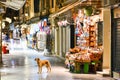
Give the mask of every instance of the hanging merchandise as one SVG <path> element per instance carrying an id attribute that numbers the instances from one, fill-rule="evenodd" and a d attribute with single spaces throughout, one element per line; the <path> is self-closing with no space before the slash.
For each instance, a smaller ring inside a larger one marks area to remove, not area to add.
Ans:
<path id="1" fill-rule="evenodd" d="M 79 32 L 79 30 L 77 26 L 75 29 L 75 34 L 78 34 Z"/>
<path id="2" fill-rule="evenodd" d="M 45 27 L 47 26 L 47 21 L 48 20 L 44 19 L 43 24 L 44 28 Z"/>
<path id="3" fill-rule="evenodd" d="M 58 24 L 58 26 L 64 27 L 68 25 L 66 24 L 69 24 L 67 20 L 62 20 L 64 21 L 60 21 L 56 24 Z"/>
<path id="4" fill-rule="evenodd" d="M 75 13 L 73 13 L 72 17 L 75 23 L 75 20 L 77 16 L 77 14 Z"/>
<path id="5" fill-rule="evenodd" d="M 44 29 L 43 25 L 43 21 L 40 21 L 38 24 L 40 32 L 41 31 L 45 31 L 42 29 Z"/>
<path id="6" fill-rule="evenodd" d="M 83 32 L 82 27 L 79 21 L 77 21 L 77 26 L 75 30 L 75 34 L 78 36 L 80 36 Z"/>
<path id="7" fill-rule="evenodd" d="M 46 34 L 50 34 L 50 30 L 49 26 L 45 26 L 47 27 L 44 27 L 44 32 L 45 30 Z"/>

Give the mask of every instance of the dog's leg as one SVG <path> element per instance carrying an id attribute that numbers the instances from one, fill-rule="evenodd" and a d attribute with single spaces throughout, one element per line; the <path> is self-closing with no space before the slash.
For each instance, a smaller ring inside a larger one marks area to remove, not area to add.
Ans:
<path id="1" fill-rule="evenodd" d="M 40 74 L 42 71 L 42 66 L 40 66 Z"/>
<path id="2" fill-rule="evenodd" d="M 46 65 L 47 69 L 47 74 L 49 71 L 49 67 L 47 66 Z"/>
<path id="3" fill-rule="evenodd" d="M 51 72 L 51 69 L 48 65 L 48 72 Z"/>
<path id="4" fill-rule="evenodd" d="M 51 72 L 51 67 L 50 62 L 48 62 L 49 72 Z"/>
<path id="5" fill-rule="evenodd" d="M 51 67 L 49 63 L 46 67 L 47 67 L 47 72 L 51 72 Z"/>
<path id="6" fill-rule="evenodd" d="M 40 67 L 38 67 L 38 74 L 40 74 Z"/>

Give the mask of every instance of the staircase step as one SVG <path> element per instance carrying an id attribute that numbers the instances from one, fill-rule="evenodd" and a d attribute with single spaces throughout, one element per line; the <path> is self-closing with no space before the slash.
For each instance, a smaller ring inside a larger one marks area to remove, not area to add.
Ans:
<path id="1" fill-rule="evenodd" d="M 104 77 L 110 77 L 110 74 L 109 69 L 103 69 L 103 71 L 98 71 L 95 73 L 102 75 Z"/>

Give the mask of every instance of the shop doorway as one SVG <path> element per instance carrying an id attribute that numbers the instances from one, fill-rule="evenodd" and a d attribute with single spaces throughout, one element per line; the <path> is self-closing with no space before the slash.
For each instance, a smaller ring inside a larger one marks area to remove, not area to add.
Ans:
<path id="1" fill-rule="evenodd" d="M 71 40 L 70 44 L 70 48 L 74 48 L 75 46 L 75 32 L 74 25 L 70 25 L 70 42 Z"/>

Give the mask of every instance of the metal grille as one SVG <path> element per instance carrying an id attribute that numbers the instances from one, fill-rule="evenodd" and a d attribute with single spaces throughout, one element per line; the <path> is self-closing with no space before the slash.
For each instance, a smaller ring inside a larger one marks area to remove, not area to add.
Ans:
<path id="1" fill-rule="evenodd" d="M 102 45 L 103 43 L 103 22 L 98 22 L 98 42 L 97 40 L 98 45 Z"/>
<path id="2" fill-rule="evenodd" d="M 115 45 L 113 46 L 114 50 L 113 57 L 113 63 L 114 67 L 113 70 L 119 72 L 120 72 L 120 19 L 116 19 L 115 22 L 114 26 L 115 28 L 115 35 L 112 36 L 115 36 L 115 39 L 112 39 L 115 41 Z"/>

